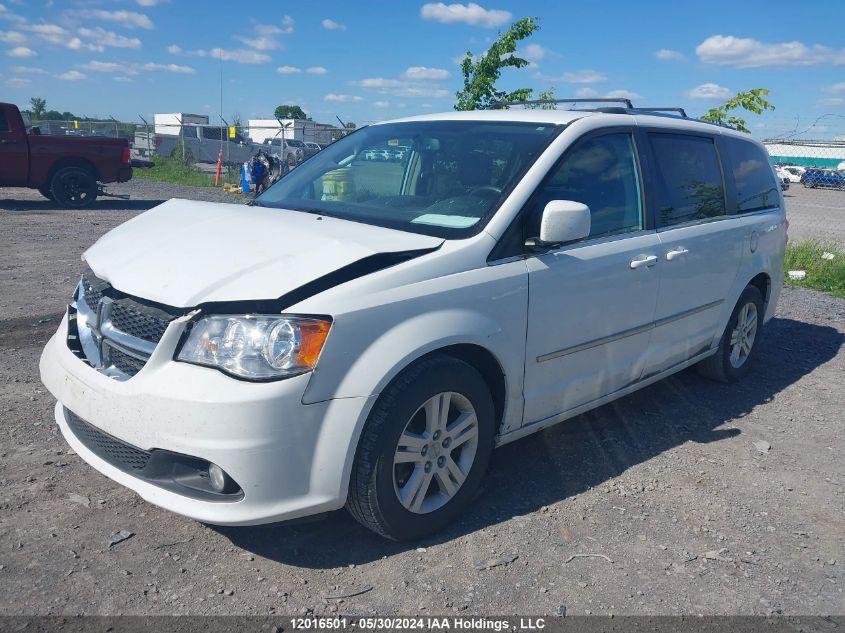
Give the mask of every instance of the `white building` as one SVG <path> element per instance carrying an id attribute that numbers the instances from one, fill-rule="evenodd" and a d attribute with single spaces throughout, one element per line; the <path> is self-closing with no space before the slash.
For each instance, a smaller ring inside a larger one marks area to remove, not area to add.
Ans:
<path id="1" fill-rule="evenodd" d="M 248 123 L 249 127 L 248 136 L 255 143 L 263 143 L 265 139 L 282 138 L 322 144 L 331 143 L 333 126 L 303 119 L 250 119 Z"/>
<path id="2" fill-rule="evenodd" d="M 776 163 L 788 163 L 808 167 L 841 168 L 840 164 L 845 160 L 845 142 L 838 140 L 829 141 L 772 139 L 763 141 L 772 161 Z"/>
<path id="3" fill-rule="evenodd" d="M 154 134 L 179 135 L 182 124 L 191 125 L 209 125 L 209 117 L 205 115 L 186 113 L 158 113 L 154 115 Z"/>

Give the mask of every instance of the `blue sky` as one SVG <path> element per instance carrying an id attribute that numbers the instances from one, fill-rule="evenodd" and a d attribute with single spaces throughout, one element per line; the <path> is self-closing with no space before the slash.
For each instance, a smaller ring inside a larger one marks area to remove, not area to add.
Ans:
<path id="1" fill-rule="evenodd" d="M 157 112 L 198 112 L 216 116 L 220 109 L 220 72 L 223 68 L 223 114 L 228 120 L 236 112 L 244 119 L 268 115 L 280 103 L 298 103 L 317 121 L 334 122 L 336 116 L 359 123 L 399 116 L 450 109 L 462 81 L 458 61 L 464 52 L 482 53 L 499 31 L 523 16 L 538 16 L 542 29 L 522 44 L 522 55 L 532 62 L 529 68 L 504 72 L 501 87 L 555 88 L 558 96 L 630 96 L 636 105 L 683 106 L 698 114 L 741 89 L 768 87 L 778 111 L 753 119 L 754 134 L 763 137 L 809 127 L 825 114 L 805 136 L 824 138 L 845 133 L 845 1 L 817 0 L 809 5 L 793 1 L 709 0 L 705 3 L 604 1 L 585 3 L 495 0 L 461 4 L 398 0 L 234 3 L 209 0 L 0 0 L 0 99 L 26 106 L 31 96 L 45 96 L 50 109 L 130 120 Z"/>

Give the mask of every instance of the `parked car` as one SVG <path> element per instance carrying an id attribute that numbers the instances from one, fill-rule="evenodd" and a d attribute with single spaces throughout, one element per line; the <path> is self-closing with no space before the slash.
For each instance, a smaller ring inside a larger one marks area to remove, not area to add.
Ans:
<path id="1" fill-rule="evenodd" d="M 787 226 L 782 195 L 763 145 L 743 134 L 694 120 L 616 108 L 614 113 L 571 110 L 513 110 L 453 112 L 369 125 L 335 142 L 273 185 L 249 206 L 172 199 L 110 231 L 84 253 L 85 269 L 64 318 L 39 361 L 42 381 L 58 400 L 54 416 L 68 444 L 90 465 L 159 506 L 211 524 L 250 525 L 296 518 L 345 507 L 365 526 L 392 539 L 413 539 L 440 529 L 473 503 L 493 449 L 624 396 L 693 365 L 710 378 L 729 383 L 748 375 L 759 349 L 761 327 L 773 316 L 782 285 Z M 398 143 L 408 148 L 405 162 L 367 160 L 368 153 Z"/>
<path id="2" fill-rule="evenodd" d="M 239 165 L 249 160 L 257 151 L 260 147 L 239 134 L 233 139 L 228 137 L 228 131 L 226 127 L 207 125 L 190 126 L 186 124 L 180 128 L 180 134 L 155 134 L 154 139 L 157 155 L 173 158 L 183 159 L 187 162 L 216 163 L 222 151 L 222 163 L 231 166 Z"/>
<path id="3" fill-rule="evenodd" d="M 783 165 L 781 168 L 789 178 L 791 183 L 799 183 L 803 174 L 807 169 L 801 166 L 791 165 Z"/>
<path id="4" fill-rule="evenodd" d="M 70 208 L 84 208 L 90 206 L 102 192 L 101 183 L 125 182 L 133 178 L 128 140 L 121 138 L 107 138 L 96 136 L 57 136 L 41 135 L 38 128 L 28 128 L 16 105 L 0 102 L 0 187 L 26 187 L 38 190 L 41 194 L 62 206 Z"/>
<path id="5" fill-rule="evenodd" d="M 776 175 L 781 184 L 782 191 L 787 191 L 790 186 L 790 174 L 781 167 L 776 166 L 775 169 Z"/>
<path id="6" fill-rule="evenodd" d="M 271 147 L 271 152 L 290 167 L 300 164 L 305 159 L 305 148 L 303 142 L 301 141 L 276 137 L 271 139 L 265 139 L 263 144 Z"/>
<path id="7" fill-rule="evenodd" d="M 845 189 L 845 172 L 829 169 L 807 169 L 799 181 L 806 187 L 811 188 L 821 187 L 841 189 Z"/>
<path id="8" fill-rule="evenodd" d="M 304 144 L 304 158 L 309 158 L 319 152 L 322 148 L 318 143 L 314 142 L 309 142 L 305 141 Z"/>

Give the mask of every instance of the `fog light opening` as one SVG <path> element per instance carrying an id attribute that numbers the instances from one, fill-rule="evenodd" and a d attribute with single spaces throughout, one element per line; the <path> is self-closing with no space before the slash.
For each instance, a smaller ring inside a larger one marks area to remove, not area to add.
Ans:
<path id="1" fill-rule="evenodd" d="M 208 467 L 208 474 L 211 486 L 216 492 L 224 493 L 230 487 L 232 482 L 231 478 L 227 475 L 223 469 L 214 463 L 210 463 Z"/>

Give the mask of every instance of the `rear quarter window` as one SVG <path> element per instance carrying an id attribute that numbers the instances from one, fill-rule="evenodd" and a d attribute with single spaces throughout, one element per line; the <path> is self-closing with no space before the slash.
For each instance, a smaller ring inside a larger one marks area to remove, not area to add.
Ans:
<path id="1" fill-rule="evenodd" d="M 736 207 L 734 211 L 738 213 L 745 213 L 773 207 L 779 204 L 780 196 L 780 188 L 775 176 L 767 153 L 755 144 L 746 140 L 730 137 L 724 137 L 724 143 L 727 149 L 729 167 L 728 171 L 732 174 L 736 188 Z"/>
<path id="2" fill-rule="evenodd" d="M 656 164 L 657 227 L 663 227 L 720 217 L 726 215 L 725 194 L 721 169 L 714 139 L 709 137 L 675 134 L 653 133 L 649 135 Z"/>
<path id="3" fill-rule="evenodd" d="M 5 112 L 2 110 L 0 110 L 0 132 L 9 132 L 9 127 Z"/>

